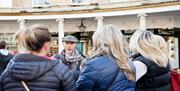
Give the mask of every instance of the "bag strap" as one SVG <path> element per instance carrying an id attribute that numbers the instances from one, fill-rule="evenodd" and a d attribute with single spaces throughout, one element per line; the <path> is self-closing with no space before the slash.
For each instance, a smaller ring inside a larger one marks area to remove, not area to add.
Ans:
<path id="1" fill-rule="evenodd" d="M 81 60 L 80 62 L 79 60 L 77 66 L 76 70 L 79 71 L 80 71 Z"/>
<path id="2" fill-rule="evenodd" d="M 26 90 L 26 91 L 30 91 L 30 90 L 27 85 L 24 81 L 21 81 L 21 82 L 23 86 Z"/>
<path id="3" fill-rule="evenodd" d="M 113 78 L 110 82 L 104 89 L 104 91 L 108 91 L 107 90 L 113 83 L 118 75 L 119 71 L 119 70 L 118 68 L 114 76 L 113 77 Z"/>
<path id="4" fill-rule="evenodd" d="M 81 51 L 77 51 L 81 54 L 82 57 L 86 58 L 86 57 Z"/>

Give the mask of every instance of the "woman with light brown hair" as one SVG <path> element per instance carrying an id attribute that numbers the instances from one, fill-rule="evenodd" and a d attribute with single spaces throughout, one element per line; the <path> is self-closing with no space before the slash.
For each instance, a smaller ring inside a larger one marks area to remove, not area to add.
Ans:
<path id="1" fill-rule="evenodd" d="M 93 36 L 93 46 L 89 54 L 87 62 L 83 65 L 82 71 L 79 78 L 77 82 L 78 91 L 134 91 L 135 89 L 135 72 L 132 64 L 129 60 L 128 55 L 127 44 L 125 39 L 122 33 L 119 28 L 113 25 L 104 25 L 103 28 L 96 31 L 95 32 Z"/>
<path id="2" fill-rule="evenodd" d="M 16 33 L 15 37 L 19 45 L 28 51 L 28 53 L 21 53 L 16 55 L 10 62 L 0 78 L 0 87 L 2 91 L 25 91 L 25 89 L 31 91 L 76 91 L 75 84 L 72 73 L 64 64 L 60 63 L 60 61 L 56 60 L 53 59 L 47 56 L 46 56 L 49 51 L 51 36 L 51 35 L 47 27 L 42 25 L 33 25 L 29 27 L 29 28 L 21 30 Z"/>
<path id="3" fill-rule="evenodd" d="M 170 66 L 168 60 L 166 43 L 164 39 L 160 36 L 159 35 L 155 35 L 149 31 L 143 30 L 145 31 L 141 31 L 139 30 L 134 33 L 130 39 L 130 41 L 129 46 L 131 51 L 135 53 L 132 57 L 134 61 L 133 62 L 135 66 L 136 70 L 136 82 L 137 80 L 136 86 L 136 90 L 139 91 L 171 91 L 170 88 Z"/>

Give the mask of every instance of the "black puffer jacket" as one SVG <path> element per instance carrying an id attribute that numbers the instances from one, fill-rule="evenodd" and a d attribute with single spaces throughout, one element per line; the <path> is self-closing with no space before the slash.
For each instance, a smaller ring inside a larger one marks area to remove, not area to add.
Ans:
<path id="1" fill-rule="evenodd" d="M 25 91 L 25 89 L 21 83 L 22 80 L 26 82 L 31 91 L 76 91 L 75 84 L 72 73 L 67 67 L 58 61 L 49 59 L 47 58 L 34 55 L 30 54 L 18 54 L 18 55 L 14 57 L 8 65 L 6 70 L 2 75 L 0 79 L 1 89 L 3 91 Z"/>
<path id="2" fill-rule="evenodd" d="M 0 52 L 0 76 L 6 67 L 8 63 L 13 57 L 13 55 L 9 53 L 6 55 Z"/>
<path id="3" fill-rule="evenodd" d="M 135 58 L 134 56 L 135 60 L 133 61 L 139 61 L 144 63 L 147 67 L 147 73 L 138 80 L 136 84 L 136 91 L 171 91 L 170 82 L 170 67 L 169 63 L 166 67 L 161 67 L 156 64 L 156 63 L 149 59 L 147 59 L 141 55 L 139 53 L 138 56 L 137 54 Z"/>

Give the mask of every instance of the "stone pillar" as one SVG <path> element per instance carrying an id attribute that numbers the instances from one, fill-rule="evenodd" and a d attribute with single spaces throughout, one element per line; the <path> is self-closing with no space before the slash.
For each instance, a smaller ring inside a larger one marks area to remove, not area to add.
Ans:
<path id="1" fill-rule="evenodd" d="M 21 19 L 17 21 L 19 24 L 19 28 L 20 30 L 25 28 L 25 22 L 27 22 L 23 19 Z"/>
<path id="2" fill-rule="evenodd" d="M 169 54 L 168 55 L 172 68 L 177 68 L 178 66 L 178 62 L 179 61 L 175 60 L 176 56 L 175 51 L 177 51 L 176 47 L 174 46 L 178 44 L 175 43 L 175 38 L 173 37 L 169 37 L 168 42 L 168 47 L 169 53 L 168 51 Z"/>
<path id="3" fill-rule="evenodd" d="M 97 30 L 101 28 L 102 26 L 103 28 L 103 18 L 104 20 L 103 16 L 99 16 L 101 17 L 96 17 L 95 20 L 97 20 Z"/>
<path id="4" fill-rule="evenodd" d="M 25 28 L 26 27 L 25 24 L 26 21 L 24 19 L 20 19 L 17 21 L 19 24 L 19 30 L 21 30 Z M 21 45 L 18 45 L 18 52 L 21 53 L 27 53 L 29 51 Z"/>
<path id="5" fill-rule="evenodd" d="M 140 24 L 139 29 L 142 30 L 146 30 L 146 16 L 148 16 L 144 13 L 140 13 L 142 14 L 139 14 L 136 16 L 140 18 Z"/>
<path id="6" fill-rule="evenodd" d="M 58 38 L 59 36 L 58 41 L 58 52 L 60 53 L 64 48 L 63 44 L 62 39 L 64 36 L 64 20 L 65 19 L 61 18 L 56 20 L 58 23 Z"/>
<path id="7" fill-rule="evenodd" d="M 180 37 L 175 37 L 175 62 L 173 68 L 180 68 L 180 58 L 179 60 L 180 56 Z"/>

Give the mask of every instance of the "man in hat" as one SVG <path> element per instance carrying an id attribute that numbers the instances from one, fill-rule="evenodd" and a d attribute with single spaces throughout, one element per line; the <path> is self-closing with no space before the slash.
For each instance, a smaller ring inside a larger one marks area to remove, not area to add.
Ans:
<path id="1" fill-rule="evenodd" d="M 66 36 L 62 39 L 64 47 L 63 51 L 59 54 L 55 54 L 53 57 L 57 60 L 59 60 L 66 65 L 73 71 L 75 79 L 77 79 L 80 71 L 80 66 L 83 59 L 84 61 L 85 57 L 81 52 L 76 49 L 76 45 L 78 41 L 79 40 L 75 37 L 71 35 L 68 35 Z"/>

